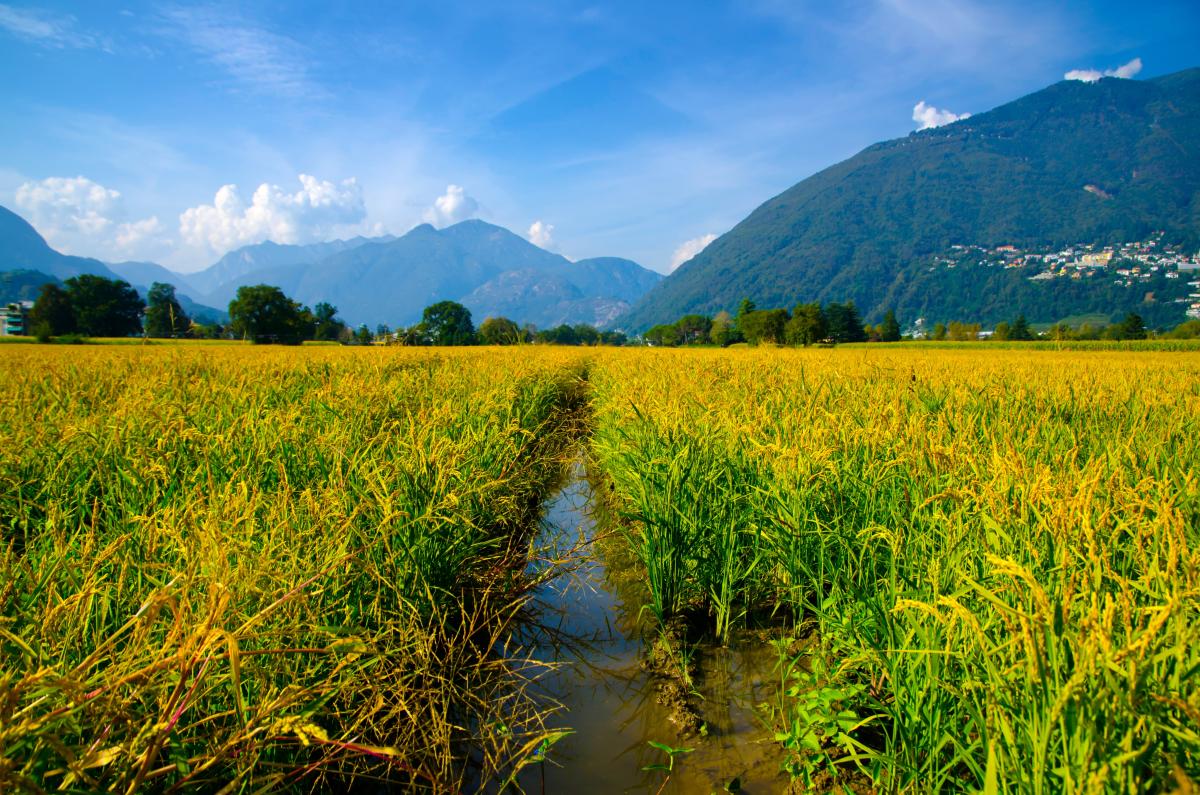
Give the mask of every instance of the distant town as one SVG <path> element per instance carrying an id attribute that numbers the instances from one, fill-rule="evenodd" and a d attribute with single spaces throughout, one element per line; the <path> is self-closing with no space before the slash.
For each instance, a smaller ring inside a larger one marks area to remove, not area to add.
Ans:
<path id="1" fill-rule="evenodd" d="M 1157 232 L 1148 239 L 1116 245 L 1107 245 L 1078 243 L 1058 250 L 1019 247 L 1014 245 L 990 247 L 968 244 L 953 244 L 946 253 L 934 257 L 930 269 L 973 266 L 1029 269 L 1028 280 L 1038 282 L 1060 279 L 1111 279 L 1115 284 L 1129 288 L 1155 286 L 1159 290 L 1146 292 L 1145 300 L 1186 304 L 1186 317 L 1200 319 L 1200 252 L 1189 256 L 1179 244 L 1164 243 L 1164 232 Z M 1156 295 L 1166 285 L 1168 294 Z"/>

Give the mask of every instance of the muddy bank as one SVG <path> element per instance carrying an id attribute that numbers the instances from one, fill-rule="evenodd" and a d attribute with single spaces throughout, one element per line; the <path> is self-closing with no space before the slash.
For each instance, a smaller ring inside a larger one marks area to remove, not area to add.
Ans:
<path id="1" fill-rule="evenodd" d="M 569 792 L 573 795 L 621 792 L 706 792 L 739 788 L 745 792 L 782 792 L 789 784 L 779 765 L 781 754 L 759 705 L 775 701 L 778 691 L 775 649 L 757 638 L 725 647 L 683 644 L 678 636 L 665 644 L 642 614 L 636 571 L 616 554 L 606 558 L 594 541 L 604 532 L 598 528 L 591 487 L 579 462 L 562 488 L 550 499 L 537 545 L 542 559 L 574 559 L 572 569 L 544 584 L 536 591 L 521 638 L 536 658 L 555 666 L 537 682 L 544 696 L 561 706 L 551 724 L 574 731 L 549 749 L 545 761 L 527 767 L 518 781 L 527 792 Z M 645 767 L 669 765 L 669 754 L 650 743 L 691 750 L 674 754 L 674 768 L 663 787 L 666 772 Z"/>

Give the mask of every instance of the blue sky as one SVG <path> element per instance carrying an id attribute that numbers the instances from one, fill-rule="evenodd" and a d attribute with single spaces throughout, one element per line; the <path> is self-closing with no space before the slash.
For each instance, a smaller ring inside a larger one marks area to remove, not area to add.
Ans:
<path id="1" fill-rule="evenodd" d="M 198 269 L 233 247 L 261 241 L 306 242 L 356 234 L 400 233 L 425 220 L 440 226 L 471 216 L 498 223 L 572 258 L 622 255 L 664 272 L 782 189 L 870 144 L 966 113 L 978 113 L 1054 82 L 1072 70 L 1117 70 L 1140 79 L 1195 66 L 1200 7 L 1195 1 L 1142 3 L 907 0 L 680 2 L 353 3 L 304 2 L 174 3 L 6 3 L 0 3 L 0 203 L 24 215 L 60 250 L 107 259 L 153 259 L 180 270 Z"/>

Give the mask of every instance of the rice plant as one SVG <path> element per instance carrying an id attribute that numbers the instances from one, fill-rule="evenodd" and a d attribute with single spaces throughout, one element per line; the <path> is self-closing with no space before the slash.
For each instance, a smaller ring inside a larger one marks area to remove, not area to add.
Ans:
<path id="1" fill-rule="evenodd" d="M 787 686 L 774 714 L 789 770 L 825 770 L 824 787 L 859 779 L 891 791 L 1154 792 L 1200 779 L 1200 623 L 1200 434 L 1200 362 L 1193 354 L 1161 350 L 1066 352 L 1028 349 L 864 348 L 828 350 L 609 352 L 593 365 L 596 417 L 592 446 L 625 510 L 630 541 L 641 554 L 658 616 L 689 602 L 707 611 L 715 637 L 727 637 L 726 617 L 770 610 L 816 642 L 802 658 L 782 660 L 804 683 Z M 737 557 L 721 557 L 733 525 L 746 541 Z M 821 727 L 812 717 L 823 710 L 837 717 Z M 709 587 L 722 576 L 737 584 L 730 589 Z"/>
<path id="2" fill-rule="evenodd" d="M 0 540 L 0 788 L 6 791 L 252 788 L 311 788 L 323 782 L 372 779 L 440 791 L 499 776 L 519 762 L 522 748 L 550 735 L 539 706 L 524 692 L 529 672 L 521 657 L 503 654 L 508 626 L 525 593 L 523 548 L 544 491 L 558 476 L 574 437 L 581 382 L 579 364 L 552 355 L 515 357 L 490 352 L 166 347 L 13 348 L 5 348 L 0 378 Z"/>

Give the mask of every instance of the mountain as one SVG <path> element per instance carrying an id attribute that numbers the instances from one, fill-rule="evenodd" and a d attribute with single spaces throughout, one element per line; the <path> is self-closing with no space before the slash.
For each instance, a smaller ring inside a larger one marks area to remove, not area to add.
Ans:
<path id="1" fill-rule="evenodd" d="M 150 285 L 156 282 L 174 285 L 178 295 L 186 294 L 192 297 L 201 294 L 191 283 L 187 275 L 170 270 L 156 263 L 137 261 L 124 261 L 112 263 L 106 265 L 121 278 L 132 284 Z"/>
<path id="2" fill-rule="evenodd" d="M 538 247 L 506 229 L 478 220 L 468 220 L 440 230 L 423 223 L 399 238 L 360 240 L 315 262 L 274 265 L 245 271 L 208 293 L 209 302 L 228 301 L 239 284 L 267 283 L 281 287 L 287 294 L 304 303 L 329 302 L 351 323 L 406 325 L 419 321 L 424 307 L 443 299 L 463 302 L 479 321 L 490 315 L 501 315 L 543 327 L 565 323 L 606 324 L 626 309 L 662 277 L 629 260 L 606 258 L 574 262 Z"/>
<path id="3" fill-rule="evenodd" d="M 93 274 L 112 279 L 120 278 L 100 260 L 65 255 L 51 248 L 44 239 L 31 225 L 18 215 L 0 205 L 0 271 L 21 270 L 37 271 L 61 280 L 87 273 Z"/>
<path id="4" fill-rule="evenodd" d="M 573 325 L 583 323 L 600 327 L 606 326 L 630 308 L 631 304 L 618 298 L 590 296 L 564 275 L 531 269 L 505 271 L 460 299 L 480 319 L 492 316 L 519 318 L 540 328 L 548 328 L 564 324 Z"/>
<path id="5" fill-rule="evenodd" d="M 564 267 L 556 261 L 550 270 L 531 268 L 507 271 L 479 286 L 461 300 L 482 318 L 490 315 L 526 319 L 544 329 L 562 324 L 586 323 L 600 327 L 606 327 L 629 309 L 631 305 L 662 279 L 660 274 L 648 270 L 632 261 L 611 256 L 570 262 Z"/>
<path id="6" fill-rule="evenodd" d="M 289 296 L 310 306 L 322 301 L 332 303 L 349 323 L 408 325 L 419 321 L 424 307 L 441 300 L 459 300 L 471 309 L 478 322 L 490 315 L 503 315 L 544 328 L 562 323 L 605 325 L 623 313 L 662 277 L 629 260 L 605 257 L 575 262 L 536 246 L 504 228 L 473 219 L 439 230 L 424 223 L 401 237 L 358 238 L 301 246 L 264 243 L 237 249 L 199 273 L 182 275 L 151 262 L 123 262 L 106 265 L 98 260 L 67 256 L 52 249 L 30 224 L 0 206 L 0 292 L 10 300 L 35 296 L 41 285 L 87 272 L 130 282 L 144 297 L 153 282 L 173 284 L 182 307 L 195 319 L 221 322 L 228 317 L 224 309 L 240 286 L 264 283 L 280 287 Z"/>
<path id="7" fill-rule="evenodd" d="M 39 271 L 24 269 L 6 271 L 0 271 L 0 305 L 23 301 L 35 301 L 40 293 L 42 286 L 48 283 L 59 283 L 59 279 Z"/>
<path id="8" fill-rule="evenodd" d="M 571 264 L 568 273 L 569 280 L 585 293 L 603 295 L 622 301 L 633 303 L 637 301 L 662 280 L 662 274 L 648 270 L 632 260 L 614 257 L 600 257 L 579 260 Z"/>
<path id="9" fill-rule="evenodd" d="M 229 252 L 214 264 L 203 270 L 189 275 L 189 280 L 201 294 L 212 294 L 222 286 L 259 283 L 252 281 L 246 282 L 241 278 L 256 271 L 271 270 L 282 273 L 282 269 L 318 262 L 334 254 L 374 242 L 389 242 L 395 238 L 388 235 L 377 238 L 356 237 L 349 240 L 341 240 L 303 245 L 279 244 L 270 241 L 242 247 Z M 223 299 L 226 304 L 232 296 L 231 292 L 228 298 Z"/>
<path id="10" fill-rule="evenodd" d="M 1064 81 L 986 113 L 869 147 L 848 160 L 815 174 L 768 201 L 650 291 L 618 325 L 637 331 L 691 312 L 733 311 L 744 296 L 765 307 L 790 307 L 800 301 L 856 301 L 866 320 L 877 320 L 891 307 L 903 319 L 998 321 L 1023 312 L 1033 320 L 1052 321 L 1068 315 L 1137 309 L 1175 323 L 1182 319 L 1182 304 L 1146 306 L 1146 290 L 1115 287 L 1112 279 L 1031 281 L 1027 268 L 935 267 L 935 259 L 955 245 L 1038 247 L 1145 240 L 1155 229 L 1192 252 L 1200 243 L 1200 68 L 1145 81 L 1106 78 L 1094 83 Z"/>
<path id="11" fill-rule="evenodd" d="M 51 248 L 36 230 L 17 214 L 0 206 L 0 302 L 36 299 L 42 285 L 49 283 L 59 284 L 69 278 L 83 274 L 92 274 L 111 279 L 127 281 L 145 298 L 150 284 L 155 281 L 176 284 L 177 290 L 187 284 L 181 275 L 153 263 L 125 262 L 109 266 L 99 260 L 65 255 Z M 177 292 L 180 305 L 192 318 L 205 322 L 226 322 L 227 312 L 201 304 L 182 292 Z"/>
<path id="12" fill-rule="evenodd" d="M 145 300 L 151 286 L 155 283 L 170 284 L 176 288 L 176 297 L 181 307 L 190 318 L 198 322 L 210 324 L 214 323 L 221 324 L 228 322 L 227 302 L 216 302 L 209 300 L 196 300 L 202 295 L 191 283 L 187 275 L 176 272 L 152 262 L 125 261 L 114 263 L 108 263 L 108 267 L 120 277 L 136 288 Z"/>

